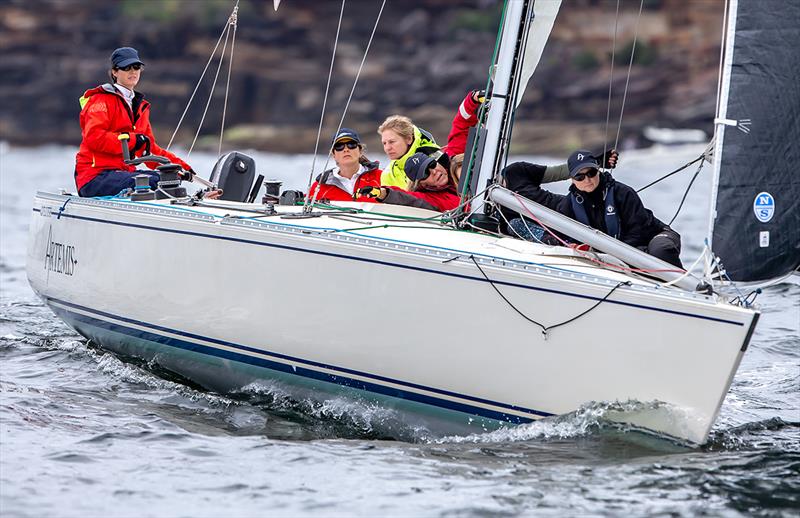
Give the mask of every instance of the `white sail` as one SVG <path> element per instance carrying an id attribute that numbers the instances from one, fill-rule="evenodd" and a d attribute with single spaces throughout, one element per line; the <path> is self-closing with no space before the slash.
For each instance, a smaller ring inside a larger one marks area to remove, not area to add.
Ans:
<path id="1" fill-rule="evenodd" d="M 525 49 L 523 53 L 518 92 L 514 106 L 518 106 L 522 99 L 528 83 L 539 63 L 545 46 L 548 40 L 561 5 L 561 0 L 536 0 L 533 7 L 533 18 L 529 27 Z"/>

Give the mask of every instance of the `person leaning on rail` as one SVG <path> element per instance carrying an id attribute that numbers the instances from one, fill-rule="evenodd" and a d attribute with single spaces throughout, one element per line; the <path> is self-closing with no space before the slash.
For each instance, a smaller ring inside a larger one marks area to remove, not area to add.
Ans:
<path id="1" fill-rule="evenodd" d="M 341 128 L 334 137 L 332 141 L 331 154 L 337 166 L 320 174 L 309 190 L 309 198 L 318 190 L 315 198 L 320 201 L 359 201 L 374 202 L 375 198 L 359 196 L 359 191 L 368 186 L 376 187 L 380 186 L 381 171 L 378 162 L 370 161 L 364 153 L 364 147 L 357 132 L 348 128 Z"/>
<path id="2" fill-rule="evenodd" d="M 556 194 L 541 188 L 548 168 L 544 166 L 523 162 L 517 162 L 506 167 L 502 172 L 506 187 L 522 196 L 556 211 L 678 267 L 683 268 L 679 257 L 681 245 L 679 234 L 657 218 L 644 205 L 634 189 L 614 179 L 609 172 L 600 172 L 598 158 L 614 158 L 612 167 L 616 165 L 616 153 L 615 149 L 595 157 L 587 150 L 578 150 L 568 158 L 567 167 L 572 184 L 567 195 Z M 525 228 L 537 230 L 537 226 L 526 219 Z M 521 229 L 512 220 L 512 229 Z"/>
<path id="3" fill-rule="evenodd" d="M 136 49 L 129 47 L 121 47 L 112 52 L 109 74 L 111 82 L 87 90 L 80 99 L 80 120 L 82 139 L 76 158 L 75 179 L 79 195 L 85 197 L 112 196 L 134 186 L 134 177 L 137 173 L 150 175 L 150 187 L 156 190 L 159 179 L 158 173 L 140 170 L 123 162 L 123 157 L 120 136 L 127 135 L 131 159 L 142 154 L 149 138 L 151 154 L 162 156 L 179 165 L 188 173 L 185 178 L 190 179 L 194 172 L 188 164 L 172 153 L 158 146 L 155 140 L 149 120 L 150 104 L 142 93 L 134 91 L 140 79 L 144 64 L 140 59 Z M 222 191 L 211 191 L 206 197 L 217 198 Z M 145 162 L 152 169 L 160 164 L 153 162 Z"/>
<path id="4" fill-rule="evenodd" d="M 475 90 L 468 93 L 460 104 L 452 122 L 447 144 L 441 149 L 430 133 L 414 125 L 410 118 L 400 115 L 389 116 L 378 128 L 384 150 L 390 161 L 382 175 L 382 186 L 396 186 L 404 189 L 408 187 L 410 181 L 404 170 L 406 160 L 416 153 L 420 152 L 432 156 L 441 162 L 445 168 L 449 168 L 449 157 L 464 153 L 469 129 L 477 123 L 477 110 L 485 98 L 485 92 Z M 446 158 L 441 158 L 443 154 Z"/>
<path id="5" fill-rule="evenodd" d="M 372 197 L 377 201 L 390 204 L 412 206 L 442 212 L 456 208 L 460 201 L 453 178 L 443 163 L 448 155 L 442 153 L 438 159 L 420 152 L 408 158 L 405 163 L 404 171 L 410 181 L 407 190 L 394 186 L 366 187 L 361 190 L 362 195 Z"/>

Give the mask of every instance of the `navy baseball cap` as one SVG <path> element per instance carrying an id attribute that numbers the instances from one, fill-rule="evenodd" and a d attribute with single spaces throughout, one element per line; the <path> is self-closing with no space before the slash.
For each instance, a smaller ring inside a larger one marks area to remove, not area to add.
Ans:
<path id="1" fill-rule="evenodd" d="M 358 133 L 351 129 L 343 127 L 338 131 L 333 139 L 333 145 L 342 140 L 352 140 L 358 144 L 362 144 Z"/>
<path id="2" fill-rule="evenodd" d="M 419 180 L 423 180 L 429 174 L 428 170 L 437 163 L 436 159 L 423 153 L 418 152 L 407 159 L 404 166 L 404 171 L 409 180 L 413 182 Z"/>
<path id="3" fill-rule="evenodd" d="M 145 65 L 139 58 L 138 51 L 131 47 L 123 47 L 117 49 L 112 53 L 111 58 L 112 65 L 116 68 L 120 68 L 139 63 L 137 64 Z"/>
<path id="4" fill-rule="evenodd" d="M 570 176 L 573 177 L 579 173 L 582 169 L 587 168 L 599 169 L 600 168 L 599 164 L 590 151 L 584 150 L 578 150 L 571 154 L 567 163 Z"/>

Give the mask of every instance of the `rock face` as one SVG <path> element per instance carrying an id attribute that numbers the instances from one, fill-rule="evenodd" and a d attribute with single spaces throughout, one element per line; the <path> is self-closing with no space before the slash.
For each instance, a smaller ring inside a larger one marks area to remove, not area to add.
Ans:
<path id="1" fill-rule="evenodd" d="M 515 116 L 513 150 L 534 153 L 564 153 L 578 146 L 599 147 L 605 142 L 637 143 L 645 126 L 701 128 L 710 134 L 714 109 L 722 9 L 722 1 L 652 0 L 638 18 L 638 3 L 615 18 L 615 3 L 587 0 L 565 1 L 542 61 Z M 3 101 L 0 116 L 0 138 L 19 144 L 63 143 L 77 145 L 80 140 L 78 99 L 84 90 L 106 81 L 111 50 L 122 45 L 137 47 L 146 66 L 139 88 L 153 103 L 152 119 L 161 145 L 166 144 L 217 42 L 234 2 L 170 0 L 81 0 L 8 0 L 0 5 L 0 91 Z M 276 13 L 269 1 L 242 0 L 235 35 L 235 51 L 226 106 L 224 96 L 232 39 L 218 45 L 228 50 L 196 145 L 216 150 L 225 105 L 225 142 L 223 149 L 249 147 L 278 152 L 311 152 L 314 148 L 341 3 L 306 0 L 285 1 Z M 444 142 L 453 114 L 467 90 L 485 87 L 502 5 L 497 0 L 387 2 L 344 122 L 361 133 L 376 156 L 382 151 L 375 129 L 386 116 L 402 112 Z M 346 5 L 322 134 L 323 147 L 339 123 L 381 3 L 353 0 Z M 191 143 L 204 110 L 219 60 L 213 59 L 176 140 L 185 148 Z M 633 37 L 638 28 L 638 38 L 619 135 L 617 131 Z M 616 50 L 612 69 L 610 52 L 615 41 Z"/>

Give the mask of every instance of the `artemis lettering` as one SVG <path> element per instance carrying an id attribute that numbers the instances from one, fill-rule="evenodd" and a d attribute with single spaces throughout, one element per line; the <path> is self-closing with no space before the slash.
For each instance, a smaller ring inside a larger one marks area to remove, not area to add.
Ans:
<path id="1" fill-rule="evenodd" d="M 71 276 L 73 275 L 77 261 L 75 257 L 75 247 L 52 241 L 52 228 L 49 234 L 45 258 L 45 268 L 46 270 Z"/>

